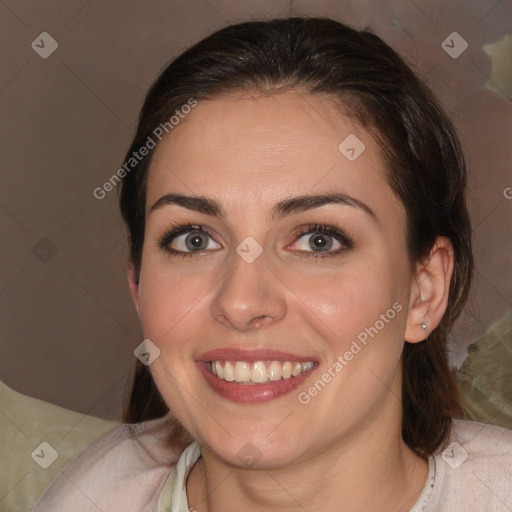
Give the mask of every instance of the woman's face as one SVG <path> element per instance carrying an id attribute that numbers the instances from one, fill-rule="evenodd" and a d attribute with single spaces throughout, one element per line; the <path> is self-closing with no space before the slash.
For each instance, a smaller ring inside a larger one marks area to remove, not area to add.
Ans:
<path id="1" fill-rule="evenodd" d="M 310 457 L 346 440 L 370 440 L 400 428 L 401 406 L 400 357 L 403 345 L 411 290 L 411 277 L 405 242 L 406 220 L 403 207 L 387 183 L 378 148 L 368 132 L 343 114 L 328 98 L 292 91 L 264 96 L 228 96 L 199 103 L 157 148 L 148 177 L 146 227 L 137 306 L 145 336 L 161 350 L 150 369 L 163 398 L 188 431 L 208 450 L 230 464 L 275 467 Z M 172 228 L 190 225 L 194 226 L 169 236 Z M 217 367 L 224 377 L 212 374 L 212 366 Z"/>

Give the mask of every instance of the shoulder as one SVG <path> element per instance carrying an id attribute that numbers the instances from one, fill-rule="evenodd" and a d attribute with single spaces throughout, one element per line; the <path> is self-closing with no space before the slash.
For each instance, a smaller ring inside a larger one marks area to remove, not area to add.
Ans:
<path id="1" fill-rule="evenodd" d="M 433 498 L 435 510 L 449 510 L 454 512 L 472 510 L 508 511 L 512 508 L 512 431 L 504 428 L 471 421 L 454 420 L 449 443 L 445 449 L 435 454 L 436 474 L 435 492 Z"/>
<path id="2" fill-rule="evenodd" d="M 451 440 L 466 444 L 474 453 L 484 455 L 495 454 L 499 457 L 508 457 L 512 456 L 512 430 L 493 425 L 481 423 L 482 422 L 459 420 L 455 419 L 453 422 Z"/>
<path id="3" fill-rule="evenodd" d="M 33 512 L 56 512 L 72 510 L 76 512 L 84 512 L 101 510 L 130 512 L 153 511 L 157 501 L 159 492 L 180 455 L 179 451 L 169 448 L 164 440 L 168 433 L 166 417 L 137 424 L 120 424 L 104 434 L 76 456 L 61 470 L 35 505 Z"/>

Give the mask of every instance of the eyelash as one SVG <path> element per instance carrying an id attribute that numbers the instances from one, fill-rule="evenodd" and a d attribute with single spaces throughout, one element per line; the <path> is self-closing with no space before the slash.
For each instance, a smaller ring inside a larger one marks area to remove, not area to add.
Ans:
<path id="1" fill-rule="evenodd" d="M 345 247 L 332 252 L 296 251 L 306 253 L 308 257 L 316 259 L 321 257 L 321 259 L 338 255 L 353 247 L 353 243 L 352 239 L 334 227 L 322 224 L 313 224 L 305 226 L 295 237 L 293 244 L 306 235 L 315 234 L 320 234 L 332 236 L 336 240 Z M 168 248 L 169 244 L 176 238 L 181 235 L 189 232 L 196 231 L 201 232 L 212 238 L 205 226 L 188 224 L 186 225 L 179 225 L 172 228 L 161 237 L 158 243 L 158 247 L 166 252 L 171 256 L 179 256 L 183 258 L 193 257 L 195 255 L 200 254 L 205 251 L 191 251 L 187 252 L 174 250 Z"/>

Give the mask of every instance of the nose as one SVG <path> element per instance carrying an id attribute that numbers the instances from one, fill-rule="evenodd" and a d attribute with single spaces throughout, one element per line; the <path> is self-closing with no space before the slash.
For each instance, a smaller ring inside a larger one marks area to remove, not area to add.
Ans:
<path id="1" fill-rule="evenodd" d="M 245 332 L 260 329 L 280 321 L 286 316 L 287 309 L 286 298 L 286 287 L 274 274 L 269 268 L 263 253 L 253 263 L 247 263 L 235 252 L 230 259 L 230 268 L 213 298 L 211 304 L 211 313 L 214 319 L 229 329 Z"/>

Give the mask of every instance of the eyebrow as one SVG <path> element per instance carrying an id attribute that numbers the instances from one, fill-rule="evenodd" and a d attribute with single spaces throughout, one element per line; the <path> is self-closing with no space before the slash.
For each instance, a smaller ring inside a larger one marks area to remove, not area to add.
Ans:
<path id="1" fill-rule="evenodd" d="M 339 193 L 327 193 L 316 195 L 303 195 L 285 199 L 277 203 L 273 208 L 271 212 L 271 220 L 282 218 L 293 213 L 306 211 L 329 204 L 342 204 L 363 210 L 376 221 L 376 215 L 372 209 L 365 203 L 348 195 Z M 195 196 L 170 193 L 159 198 L 149 210 L 152 212 L 165 206 L 175 204 L 188 209 L 212 216 L 224 217 L 225 213 L 223 207 L 217 200 L 201 196 Z"/>

